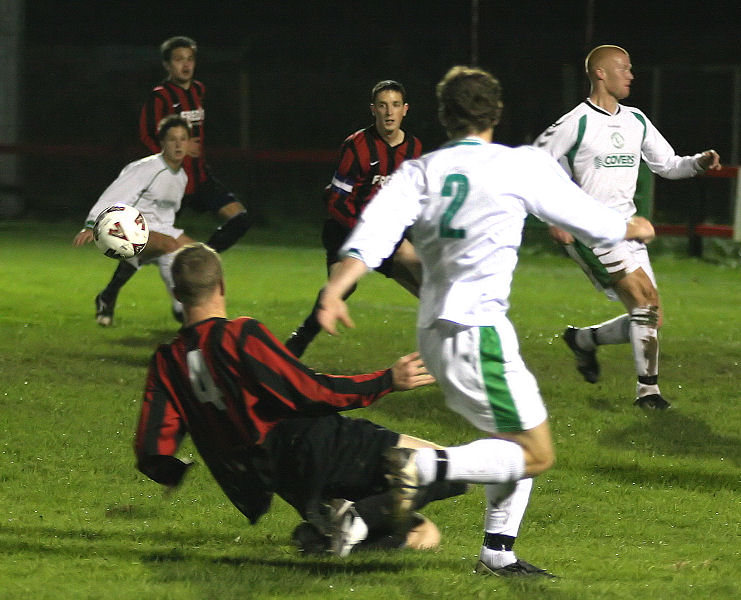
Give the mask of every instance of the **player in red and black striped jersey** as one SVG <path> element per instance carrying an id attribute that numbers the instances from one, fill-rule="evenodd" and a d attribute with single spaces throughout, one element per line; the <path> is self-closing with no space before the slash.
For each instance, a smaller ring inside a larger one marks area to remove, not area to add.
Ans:
<path id="1" fill-rule="evenodd" d="M 342 145 L 338 167 L 325 191 L 325 195 L 329 216 L 323 228 L 322 239 L 326 251 L 327 269 L 329 275 L 339 260 L 337 253 L 359 219 L 364 208 L 403 160 L 420 157 L 422 150 L 420 139 L 401 129 L 402 120 L 407 114 L 406 92 L 402 84 L 392 80 L 385 80 L 377 83 L 371 91 L 371 112 L 374 117 L 374 124 L 349 136 Z M 421 278 L 421 267 L 412 244 L 405 236 L 398 244 L 394 253 L 375 270 L 392 278 L 413 294 L 418 295 Z M 287 341 L 286 345 L 298 358 L 321 329 L 316 320 L 316 303 L 312 312 Z"/>
<path id="2" fill-rule="evenodd" d="M 379 506 L 386 504 L 383 452 L 393 446 L 437 447 L 431 443 L 383 429 L 365 420 L 341 418 L 337 412 L 366 406 L 393 390 L 412 389 L 435 381 L 415 354 L 399 359 L 391 368 L 361 375 L 326 375 L 315 372 L 298 361 L 262 323 L 248 317 L 226 320 L 223 273 L 218 255 L 204 244 L 194 244 L 179 251 L 172 265 L 175 294 L 183 304 L 184 326 L 173 342 L 159 346 L 151 361 L 134 445 L 140 471 L 154 480 L 171 488 L 179 485 L 189 465 L 174 457 L 185 435 L 189 433 L 207 466 L 228 497 L 253 523 L 269 508 L 272 493 L 278 493 L 310 522 L 323 525 L 328 521 L 322 510 L 333 497 L 356 499 L 351 528 L 358 544 L 372 532 L 389 526 Z M 434 490 L 426 500 L 462 493 L 460 487 Z"/>
<path id="3" fill-rule="evenodd" d="M 139 121 L 139 137 L 151 152 L 159 152 L 156 131 L 157 125 L 163 117 L 173 113 L 178 114 L 190 122 L 193 133 L 188 154 L 184 162 L 184 168 L 189 179 L 184 198 L 184 204 L 200 212 L 210 211 L 226 221 L 207 241 L 210 246 L 220 252 L 230 247 L 245 233 L 250 224 L 245 206 L 219 181 L 213 177 L 205 158 L 205 113 L 203 101 L 206 91 L 204 84 L 194 78 L 197 47 L 195 41 L 187 37 L 179 36 L 166 40 L 161 46 L 162 63 L 167 73 L 167 78 L 152 90 L 147 101 L 142 108 Z"/>
<path id="4" fill-rule="evenodd" d="M 183 204 L 199 212 L 212 212 L 225 222 L 215 230 L 208 240 L 210 246 L 220 252 L 229 248 L 248 230 L 251 224 L 247 209 L 238 198 L 213 176 L 205 160 L 205 111 L 203 105 L 205 87 L 203 83 L 193 78 L 197 48 L 196 42 L 188 37 L 176 36 L 163 42 L 160 48 L 163 64 L 168 77 L 152 90 L 147 101 L 141 110 L 139 121 L 139 137 L 146 147 L 154 154 L 161 152 L 157 128 L 162 119 L 171 114 L 178 114 L 190 123 L 192 134 L 187 155 L 182 164 L 188 178 Z M 114 298 L 137 271 L 137 267 L 127 262 L 121 262 L 115 271 L 110 284 Z M 96 319 L 107 318 L 97 307 Z M 114 310 L 111 305 L 104 310 Z"/>

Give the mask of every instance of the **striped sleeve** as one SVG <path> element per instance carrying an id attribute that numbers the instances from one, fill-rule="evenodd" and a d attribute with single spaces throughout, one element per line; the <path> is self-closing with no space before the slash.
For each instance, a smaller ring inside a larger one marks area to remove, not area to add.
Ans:
<path id="1" fill-rule="evenodd" d="M 160 348 L 151 360 L 147 377 L 143 402 L 135 437 L 134 445 L 138 469 L 156 482 L 166 485 L 178 485 L 189 466 L 174 457 L 187 431 L 182 417 L 177 411 L 171 399 L 174 395 L 174 391 L 170 389 L 160 374 L 168 369 L 163 348 Z"/>
<path id="2" fill-rule="evenodd" d="M 298 361 L 266 327 L 254 319 L 246 319 L 242 328 L 241 343 L 244 364 L 259 387 L 257 395 L 263 399 L 270 397 L 273 402 L 266 402 L 263 407 L 268 411 L 305 416 L 318 415 L 367 406 L 392 390 L 392 378 L 390 368 L 362 375 L 330 375 L 318 373 Z"/>
<path id="3" fill-rule="evenodd" d="M 356 185 L 361 178 L 361 171 L 359 159 L 353 140 L 353 135 L 342 144 L 339 163 L 330 183 L 326 189 L 326 200 L 328 211 L 331 217 L 348 228 L 352 228 L 357 221 L 358 216 L 355 209 L 355 197 L 358 191 Z"/>

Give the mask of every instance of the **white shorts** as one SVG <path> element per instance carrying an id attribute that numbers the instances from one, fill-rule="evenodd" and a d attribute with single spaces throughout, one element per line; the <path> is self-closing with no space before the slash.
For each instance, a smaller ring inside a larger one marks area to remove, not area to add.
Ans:
<path id="1" fill-rule="evenodd" d="M 482 327 L 461 325 L 440 319 L 429 327 L 418 329 L 418 340 L 421 356 L 443 391 L 447 406 L 464 417 L 477 428 L 488 433 L 520 432 L 531 429 L 545 421 L 547 413 L 534 377 L 528 370 L 519 354 L 519 346 L 513 326 L 504 314 L 493 325 Z"/>
<path id="2" fill-rule="evenodd" d="M 577 242 L 566 246 L 567 253 L 583 270 L 598 291 L 603 291 L 611 301 L 618 301 L 618 296 L 612 288 L 611 275 L 622 272 L 628 274 L 642 268 L 656 288 L 656 283 L 654 274 L 651 266 L 647 248 L 644 243 L 633 240 L 624 240 L 612 246 L 604 247 L 589 248 Z"/>

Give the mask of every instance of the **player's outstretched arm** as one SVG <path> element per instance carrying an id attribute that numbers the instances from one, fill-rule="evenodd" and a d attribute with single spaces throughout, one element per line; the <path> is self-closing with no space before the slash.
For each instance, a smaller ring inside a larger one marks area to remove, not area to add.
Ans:
<path id="1" fill-rule="evenodd" d="M 398 359 L 391 367 L 393 386 L 394 391 L 404 391 L 431 384 L 435 382 L 435 378 L 430 374 L 420 357 L 419 352 L 415 352 Z"/>
<path id="2" fill-rule="evenodd" d="M 78 247 L 88 243 L 92 242 L 93 238 L 93 232 L 91 228 L 85 227 L 77 233 L 73 241 L 73 246 Z"/>
<path id="3" fill-rule="evenodd" d="M 703 152 L 702 154 L 698 159 L 698 164 L 702 169 L 707 170 L 718 170 L 722 167 L 718 153 L 715 150 L 711 149 Z"/>
<path id="4" fill-rule="evenodd" d="M 633 216 L 627 222 L 625 237 L 626 240 L 637 240 L 647 243 L 653 240 L 655 236 L 655 232 L 651 223 L 643 217 Z"/>

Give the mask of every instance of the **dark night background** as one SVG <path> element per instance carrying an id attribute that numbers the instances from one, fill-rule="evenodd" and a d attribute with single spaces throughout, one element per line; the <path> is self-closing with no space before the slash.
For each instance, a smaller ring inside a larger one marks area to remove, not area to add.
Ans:
<path id="1" fill-rule="evenodd" d="M 137 137 L 137 114 L 151 87 L 163 77 L 157 48 L 162 40 L 177 33 L 191 36 L 200 44 L 196 77 L 207 85 L 208 151 L 214 170 L 241 195 L 258 205 L 263 197 L 293 212 L 321 213 L 320 191 L 333 172 L 333 155 L 346 135 L 370 123 L 368 91 L 378 79 L 395 78 L 406 84 L 410 109 L 404 128 L 419 136 L 429 150 L 444 140 L 435 116 L 434 85 L 451 65 L 472 62 L 471 2 L 467 0 L 397 2 L 155 2 L 27 0 L 25 10 L 21 142 L 30 148 L 24 153 L 25 193 L 83 216 L 86 209 L 126 162 L 146 154 Z M 505 114 L 495 137 L 508 145 L 526 143 L 587 94 L 581 68 L 586 49 L 611 42 L 629 49 L 637 78 L 627 103 L 644 109 L 681 155 L 715 147 L 727 163 L 732 151 L 733 67 L 741 67 L 738 31 L 739 3 L 565 1 L 559 2 L 479 0 L 477 62 L 499 77 L 505 89 Z M 264 160 L 258 151 L 310 151 L 287 162 Z M 684 182 L 683 195 L 693 195 L 697 188 Z M 44 185 L 55 180 L 53 199 Z M 721 198 L 719 214 L 727 209 L 726 197 Z M 655 68 L 662 67 L 660 80 L 655 79 Z"/>

